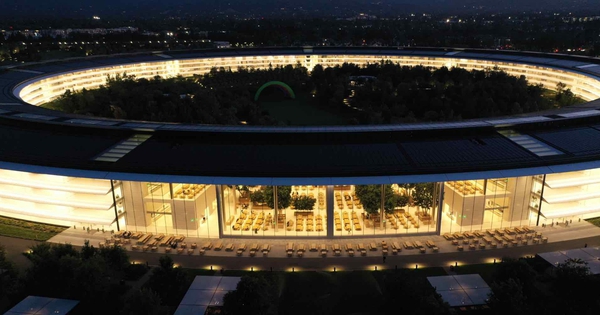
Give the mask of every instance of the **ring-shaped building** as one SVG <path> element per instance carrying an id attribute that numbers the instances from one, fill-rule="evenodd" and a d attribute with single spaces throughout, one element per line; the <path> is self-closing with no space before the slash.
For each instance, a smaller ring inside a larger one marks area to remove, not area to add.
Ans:
<path id="1" fill-rule="evenodd" d="M 0 77 L 0 215 L 59 225 L 182 235 L 204 238 L 335 238 L 437 234 L 535 225 L 600 216 L 600 101 L 600 59 L 540 53 L 450 49 L 302 47 L 298 48 L 227 49 L 177 52 L 161 52 L 47 62 L 2 69 Z M 588 103 L 566 108 L 516 116 L 449 122 L 388 125 L 289 127 L 200 125 L 120 120 L 66 114 L 37 107 L 71 90 L 92 89 L 106 83 L 106 77 L 125 73 L 142 78 L 202 75 L 215 67 L 238 69 L 300 64 L 310 70 L 316 65 L 333 66 L 347 62 L 362 65 L 384 60 L 409 66 L 454 67 L 479 70 L 497 68 L 551 89 L 560 81 Z M 294 209 L 285 199 L 306 195 L 316 200 L 312 209 Z M 355 190 L 368 188 L 380 207 L 367 211 Z M 410 204 L 388 208 L 389 189 L 409 196 Z M 251 198 L 258 189 L 273 198 Z"/>

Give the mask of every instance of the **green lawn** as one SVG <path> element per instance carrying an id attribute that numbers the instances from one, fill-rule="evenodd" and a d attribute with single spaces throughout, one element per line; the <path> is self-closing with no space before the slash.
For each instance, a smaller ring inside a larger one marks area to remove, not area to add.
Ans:
<path id="1" fill-rule="evenodd" d="M 45 241 L 67 229 L 66 227 L 36 223 L 28 221 L 4 217 L 0 217 L 0 235 L 11 237 L 34 240 L 41 241 Z"/>
<path id="2" fill-rule="evenodd" d="M 600 227 L 600 217 L 598 217 L 594 218 L 586 219 L 586 221 L 587 221 L 599 227 Z"/>
<path id="3" fill-rule="evenodd" d="M 348 118 L 333 113 L 320 108 L 308 93 L 297 93 L 295 99 L 282 99 L 281 95 L 274 92 L 269 94 L 266 89 L 261 96 L 260 101 L 260 107 L 264 110 L 268 111 L 270 116 L 279 121 L 289 123 L 287 124 L 296 126 L 335 125 L 344 125 L 348 123 Z"/>

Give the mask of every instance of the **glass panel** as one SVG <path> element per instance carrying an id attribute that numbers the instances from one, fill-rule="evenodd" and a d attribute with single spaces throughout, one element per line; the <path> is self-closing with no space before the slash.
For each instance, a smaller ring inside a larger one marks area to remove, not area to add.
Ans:
<path id="1" fill-rule="evenodd" d="M 483 180 L 473 180 L 449 182 L 444 183 L 443 215 L 441 230 L 442 234 L 459 232 L 502 229 L 530 224 L 531 193 L 534 182 L 533 177 L 526 177 L 502 178 Z"/>
<path id="2" fill-rule="evenodd" d="M 218 238 L 218 223 L 216 193 L 216 187 L 212 185 L 177 183 L 137 182 L 124 181 L 123 185 L 126 223 L 125 229 L 132 231 L 138 231 L 157 234 L 167 234 L 209 238 Z"/>
<path id="3" fill-rule="evenodd" d="M 113 196 L 110 180 L 103 180 L 51 175 L 5 170 L 0 170 L 0 215 L 8 217 L 63 226 L 74 226 L 78 228 L 83 228 L 111 230 L 117 230 Z M 120 187 L 117 193 L 121 194 Z"/>
<path id="4" fill-rule="evenodd" d="M 246 186 L 242 185 L 232 186 L 223 185 L 223 233 L 227 235 L 252 236 L 273 236 L 292 237 L 323 236 L 327 235 L 326 218 L 326 186 L 315 186 L 311 185 L 299 186 Z"/>

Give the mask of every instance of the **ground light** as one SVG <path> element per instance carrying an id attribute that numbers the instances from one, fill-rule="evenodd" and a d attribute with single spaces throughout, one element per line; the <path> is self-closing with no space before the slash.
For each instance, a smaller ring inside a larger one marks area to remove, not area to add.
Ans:
<path id="1" fill-rule="evenodd" d="M 381 269 L 381 270 L 385 269 L 384 266 L 374 265 L 370 265 L 366 266 L 365 270 L 374 270 L 376 271 Z"/>
<path id="2" fill-rule="evenodd" d="M 205 269 L 213 271 L 214 270 L 219 270 L 223 269 L 223 267 L 218 265 L 207 265 L 203 267 L 205 268 Z"/>

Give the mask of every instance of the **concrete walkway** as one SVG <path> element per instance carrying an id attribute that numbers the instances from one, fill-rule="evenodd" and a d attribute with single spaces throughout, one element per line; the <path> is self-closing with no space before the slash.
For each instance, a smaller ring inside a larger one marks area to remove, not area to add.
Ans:
<path id="1" fill-rule="evenodd" d="M 33 246 L 42 242 L 37 241 L 21 239 L 3 236 L 0 236 L 0 244 L 4 247 L 6 251 L 6 255 L 8 260 L 14 262 L 18 269 L 24 270 L 31 265 L 30 261 L 23 255 L 24 252 Z"/>
<path id="2" fill-rule="evenodd" d="M 235 252 L 208 250 L 204 256 L 199 256 L 197 249 L 192 255 L 174 253 L 170 254 L 176 263 L 188 268 L 225 269 L 283 270 L 334 270 L 349 270 L 380 269 L 414 267 L 447 266 L 454 263 L 465 264 L 492 262 L 506 256 L 515 257 L 532 256 L 538 253 L 584 247 L 586 243 L 590 246 L 600 246 L 600 229 L 586 221 L 572 223 L 568 226 L 536 227 L 537 231 L 548 237 L 548 244 L 522 245 L 507 248 L 457 251 L 455 246 L 440 236 L 423 236 L 372 238 L 304 239 L 271 239 L 263 238 L 241 239 L 204 239 L 188 237 L 185 241 L 188 245 L 195 242 L 199 245 L 207 241 L 214 243 L 221 241 L 225 244 L 232 243 L 237 246 L 243 243 L 249 246 L 254 243 L 261 245 L 267 243 L 273 247 L 267 258 L 260 253 L 255 257 L 249 257 L 247 249 L 242 256 L 236 256 Z M 287 258 L 284 246 L 289 242 L 308 245 L 312 243 L 330 245 L 351 243 L 355 245 L 360 242 L 366 245 L 372 242 L 380 244 L 383 239 L 389 242 L 420 241 L 432 240 L 440 248 L 439 253 L 433 253 L 428 249 L 426 254 L 421 254 L 416 250 L 403 250 L 397 255 L 389 254 L 384 265 L 381 249 L 368 252 L 366 257 L 357 256 L 349 258 L 343 250 L 341 256 L 333 256 L 331 249 L 326 257 L 322 257 L 316 252 L 307 251 L 303 258 L 293 257 Z M 69 229 L 49 240 L 56 243 L 70 243 L 77 246 L 83 245 L 85 239 L 89 239 L 91 244 L 95 246 L 106 238 L 110 238 L 110 232 L 91 232 Z M 152 265 L 157 265 L 159 257 L 164 254 L 164 247 L 159 247 L 157 252 L 130 251 L 131 246 L 125 246 L 132 260 L 142 263 L 147 262 Z"/>

